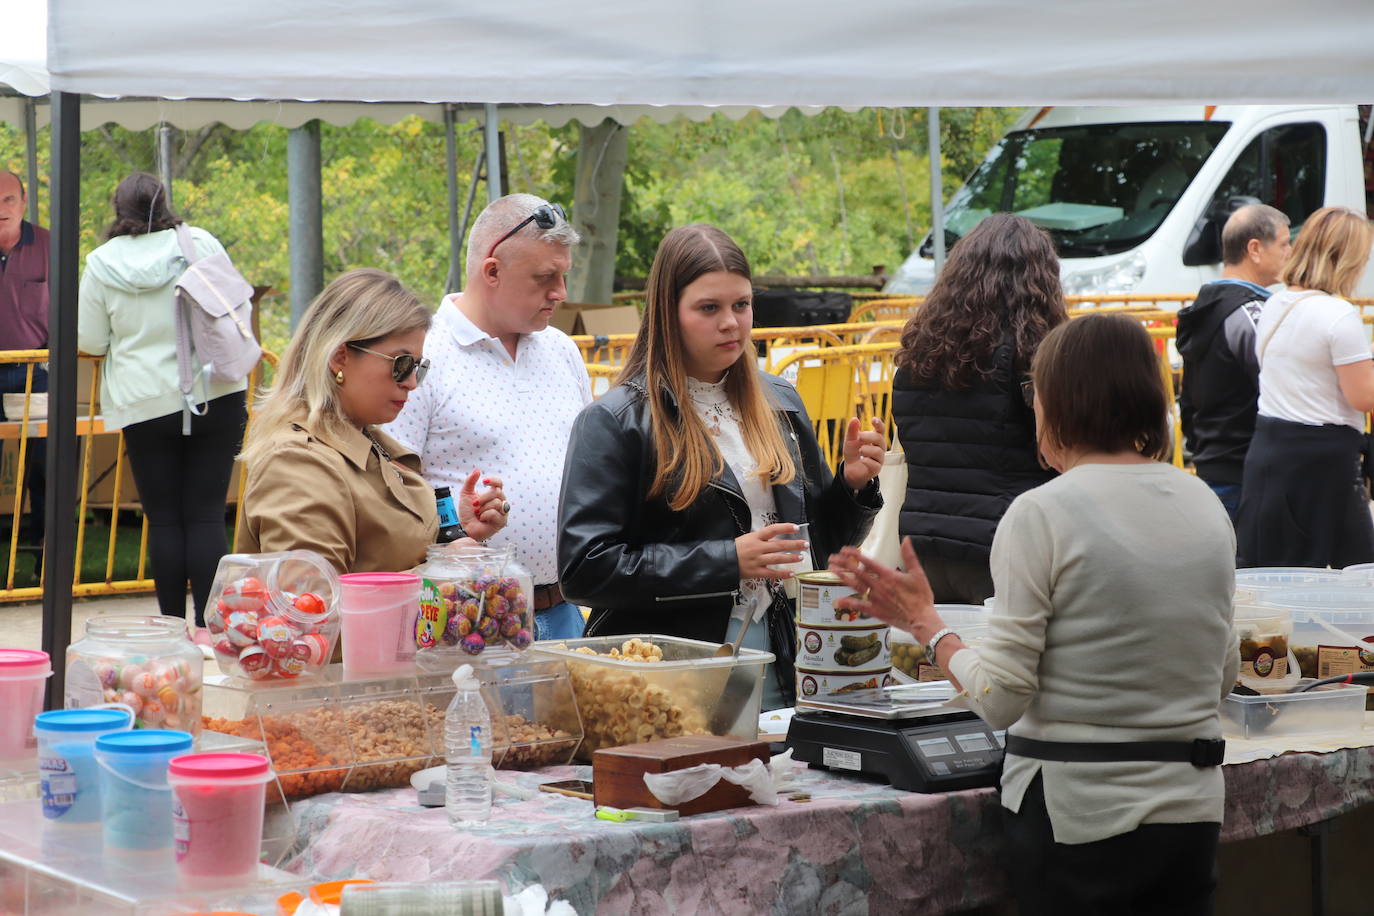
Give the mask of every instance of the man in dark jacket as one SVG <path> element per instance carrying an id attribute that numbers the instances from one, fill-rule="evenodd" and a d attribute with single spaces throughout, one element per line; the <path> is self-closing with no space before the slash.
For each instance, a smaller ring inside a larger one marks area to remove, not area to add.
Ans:
<path id="1" fill-rule="evenodd" d="M 1258 203 L 1237 209 L 1229 218 L 1222 231 L 1223 277 L 1202 287 L 1193 303 L 1179 312 L 1176 343 L 1184 362 L 1180 403 L 1182 426 L 1198 475 L 1214 490 L 1235 523 L 1239 509 L 1243 466 L 1256 421 L 1259 365 L 1256 353 L 1255 329 L 1262 308 L 1291 250 L 1288 216 L 1274 208 Z"/>

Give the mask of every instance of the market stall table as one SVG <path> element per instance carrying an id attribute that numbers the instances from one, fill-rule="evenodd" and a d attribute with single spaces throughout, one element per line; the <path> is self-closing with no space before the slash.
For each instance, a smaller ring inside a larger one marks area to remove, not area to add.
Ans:
<path id="1" fill-rule="evenodd" d="M 284 868 L 320 879 L 364 876 L 380 880 L 500 879 L 510 893 L 536 882 L 583 913 L 654 913 L 859 912 L 948 913 L 990 904 L 1004 897 L 999 806 L 992 788 L 925 796 L 821 771 L 800 770 L 795 791 L 809 793 L 811 799 L 696 816 L 673 823 L 609 822 L 593 819 L 591 802 L 542 793 L 526 801 L 498 797 L 489 826 L 459 832 L 449 825 L 444 810 L 419 808 L 410 789 L 359 795 L 332 794 L 297 803 L 298 841 Z M 1328 820 L 1374 800 L 1374 746 L 1299 753 L 1225 766 L 1227 796 L 1223 843 L 1264 835 Z M 500 773 L 498 779 L 529 789 L 544 781 L 590 775 L 589 767 L 559 767 L 533 773 Z"/>

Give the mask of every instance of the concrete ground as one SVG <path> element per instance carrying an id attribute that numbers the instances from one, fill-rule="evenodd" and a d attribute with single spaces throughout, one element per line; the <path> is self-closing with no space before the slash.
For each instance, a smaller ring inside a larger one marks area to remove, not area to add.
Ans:
<path id="1" fill-rule="evenodd" d="M 120 615 L 155 616 L 160 613 L 154 595 L 138 595 L 91 599 L 79 599 L 73 603 L 71 632 L 73 643 L 84 635 L 87 620 L 98 615 Z M 41 649 L 42 607 L 40 603 L 0 604 L 0 647 Z"/>

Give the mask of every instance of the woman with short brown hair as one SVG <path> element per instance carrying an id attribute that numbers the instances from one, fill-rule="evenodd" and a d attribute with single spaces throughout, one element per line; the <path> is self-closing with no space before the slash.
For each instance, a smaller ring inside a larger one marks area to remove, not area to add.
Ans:
<path id="1" fill-rule="evenodd" d="M 1374 373 L 1367 333 L 1358 310 L 1348 300 L 1368 262 L 1374 229 L 1364 215 L 1345 208 L 1329 207 L 1314 212 L 1303 225 L 1281 277 L 1288 288 L 1267 300 L 1256 329 L 1257 355 L 1260 363 L 1258 417 L 1244 466 L 1238 532 L 1239 565 L 1337 567 L 1374 561 L 1374 530 L 1360 470 L 1366 412 L 1374 408 Z"/>
<path id="2" fill-rule="evenodd" d="M 1218 702 L 1234 684 L 1240 656 L 1231 635 L 1234 541 L 1228 515 L 1204 482 L 1162 461 L 1168 450 L 1168 405 L 1152 342 L 1142 325 L 1123 316 L 1093 315 L 1061 325 L 1042 341 L 1031 369 L 1040 449 L 1061 476 L 1014 499 L 996 532 L 991 559 L 996 596 L 986 638 L 969 648 L 941 621 L 915 551 L 904 542 L 905 573 L 889 569 L 848 548 L 831 559 L 831 569 L 866 599 L 841 599 L 847 605 L 910 632 L 962 692 L 964 704 L 1007 735 L 1002 791 L 1011 884 L 1022 914 L 1097 913 L 1211 913 L 1216 853 L 1224 799 Z"/>

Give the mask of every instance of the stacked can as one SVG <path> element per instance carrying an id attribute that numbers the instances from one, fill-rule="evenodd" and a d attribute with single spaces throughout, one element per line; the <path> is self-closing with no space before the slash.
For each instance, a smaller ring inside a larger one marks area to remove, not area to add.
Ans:
<path id="1" fill-rule="evenodd" d="M 835 607 L 835 601 L 854 593 L 842 584 L 836 574 L 825 570 L 798 574 L 796 676 L 798 699 L 802 700 L 826 694 L 844 694 L 892 685 L 889 627 L 856 612 Z"/>

